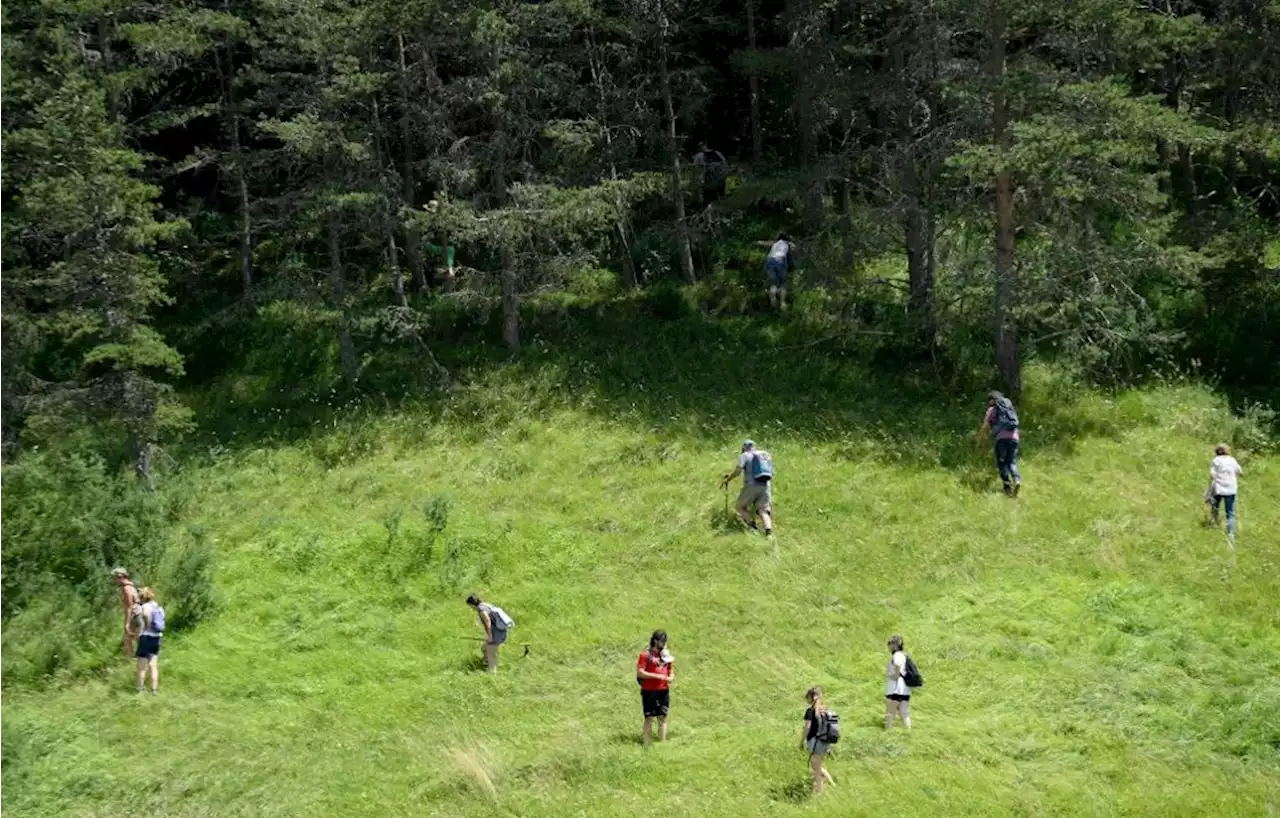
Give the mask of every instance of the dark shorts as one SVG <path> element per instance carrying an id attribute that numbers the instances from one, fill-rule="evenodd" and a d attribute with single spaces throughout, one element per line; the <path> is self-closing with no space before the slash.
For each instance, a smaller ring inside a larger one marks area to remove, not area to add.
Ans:
<path id="1" fill-rule="evenodd" d="M 669 710 L 670 694 L 669 690 L 641 690 L 643 711 L 646 718 L 667 716 Z"/>
<path id="2" fill-rule="evenodd" d="M 769 258 L 766 262 L 766 277 L 768 286 L 773 287 L 783 287 L 787 286 L 788 276 L 788 264 L 784 261 Z"/>
<path id="3" fill-rule="evenodd" d="M 504 629 L 492 628 L 491 632 L 492 634 L 492 641 L 489 643 L 495 645 L 500 645 L 507 641 L 508 631 Z"/>
<path id="4" fill-rule="evenodd" d="M 160 650 L 161 642 L 161 637 L 152 635 L 140 635 L 138 639 L 135 656 L 139 659 L 147 659 L 157 656 Z"/>
<path id="5" fill-rule="evenodd" d="M 904 701 L 910 701 L 910 694 L 890 694 L 886 696 L 886 699 L 899 702 Z"/>

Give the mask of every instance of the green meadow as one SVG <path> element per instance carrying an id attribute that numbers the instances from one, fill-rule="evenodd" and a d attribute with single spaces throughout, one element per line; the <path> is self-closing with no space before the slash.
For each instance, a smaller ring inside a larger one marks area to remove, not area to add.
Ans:
<path id="1" fill-rule="evenodd" d="M 999 492 L 988 445 L 974 447 L 983 393 L 955 395 L 905 373 L 888 378 L 799 344 L 775 344 L 752 360 L 742 344 L 694 325 L 648 341 L 644 363 L 618 349 L 570 359 L 539 345 L 519 360 L 478 368 L 444 400 L 342 410 L 306 429 L 260 424 L 170 475 L 166 489 L 187 495 L 172 537 L 209 544 L 216 556 L 217 615 L 165 637 L 160 696 L 134 695 L 132 663 L 120 659 L 100 673 L 5 690 L 3 785 L 13 816 L 374 816 L 1115 815 L 1275 815 L 1280 809 L 1280 474 L 1276 459 L 1242 450 L 1241 533 L 1235 548 L 1206 525 L 1202 495 L 1212 443 L 1245 434 L 1219 398 L 1200 386 L 1174 383 L 1103 395 L 1032 370 L 1023 402 L 1025 492 L 1015 502 Z M 747 435 L 772 452 L 776 463 L 776 538 L 771 542 L 732 523 L 717 484 Z M 644 749 L 634 663 L 653 628 L 667 629 L 677 666 L 669 742 Z M 838 785 L 813 799 L 799 742 L 804 689 L 817 683 L 843 718 L 845 735 L 829 763 Z M 885 639 L 900 632 L 927 680 L 913 702 L 914 730 L 882 728 Z M 477 623 L 462 599 L 472 590 L 504 606 L 518 621 L 495 678 L 480 672 Z M 251 417 L 255 383 L 248 375 L 225 388 Z"/>

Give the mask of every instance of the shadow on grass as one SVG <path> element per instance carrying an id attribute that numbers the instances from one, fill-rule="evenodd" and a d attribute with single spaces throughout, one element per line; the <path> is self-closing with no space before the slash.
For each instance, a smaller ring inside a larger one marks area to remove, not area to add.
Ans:
<path id="1" fill-rule="evenodd" d="M 657 288 L 640 295 L 586 304 L 529 300 L 522 310 L 522 349 L 514 355 L 496 343 L 498 316 L 445 304 L 432 307 L 426 342 L 453 379 L 442 389 L 420 346 L 365 338 L 365 364 L 357 390 L 343 390 L 333 378 L 335 351 L 317 355 L 316 346 L 330 348 L 328 317 L 262 310 L 231 344 L 257 341 L 267 346 L 230 354 L 223 372 L 190 394 L 207 445 L 242 447 L 307 439 L 317 458 L 328 467 L 359 458 L 377 445 L 376 434 L 353 421 L 407 408 L 454 424 L 460 434 L 479 442 L 508 426 L 567 407 L 589 411 L 649 432 L 658 454 L 673 438 L 732 439 L 748 433 L 768 446 L 784 439 L 837 445 L 840 457 L 948 469 L 974 491 L 989 491 L 993 474 L 990 444 L 976 449 L 972 436 L 984 410 L 987 384 L 974 381 L 941 363 L 921 361 L 895 342 L 808 323 L 799 318 L 759 321 L 743 316 L 718 317 L 696 311 L 682 292 Z M 1033 451 L 1056 450 L 1067 454 L 1081 437 L 1120 434 L 1114 420 L 1074 409 L 1075 395 L 1069 385 L 1049 384 L 1026 395 L 1019 406 Z"/>
<path id="2" fill-rule="evenodd" d="M 768 791 L 771 798 L 776 801 L 782 801 L 797 804 L 804 803 L 813 797 L 813 784 L 809 776 L 790 780 L 786 782 L 770 787 Z"/>
<path id="3" fill-rule="evenodd" d="M 622 731 L 615 733 L 610 740 L 614 744 L 625 746 L 643 747 L 643 736 L 637 731 L 629 731 L 623 732 Z"/>

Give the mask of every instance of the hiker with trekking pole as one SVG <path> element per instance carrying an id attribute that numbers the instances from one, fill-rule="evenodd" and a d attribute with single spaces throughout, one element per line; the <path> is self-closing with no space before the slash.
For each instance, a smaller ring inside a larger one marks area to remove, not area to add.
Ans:
<path id="1" fill-rule="evenodd" d="M 994 450 L 996 467 L 1002 481 L 1004 493 L 1008 496 L 1016 498 L 1020 491 L 1021 479 L 1017 464 L 1018 451 L 1020 442 L 1019 422 L 1016 410 L 1012 402 L 999 391 L 990 391 L 986 412 L 976 434 L 976 442 L 979 446 L 990 428 L 994 433 Z"/>
<path id="2" fill-rule="evenodd" d="M 721 487 L 727 491 L 728 485 L 740 472 L 743 476 L 743 484 L 735 506 L 738 518 L 753 531 L 759 530 L 756 520 L 758 514 L 767 538 L 772 536 L 772 488 L 774 469 L 770 454 L 766 451 L 756 449 L 754 441 L 747 439 L 742 445 L 741 451 L 734 469 L 722 477 Z"/>
<path id="3" fill-rule="evenodd" d="M 482 601 L 477 594 L 471 593 L 465 602 L 476 611 L 479 621 L 485 631 L 483 654 L 487 670 L 491 675 L 497 672 L 499 647 L 507 641 L 509 631 L 516 623 L 501 607 Z M 528 650 L 526 645 L 526 655 Z"/>

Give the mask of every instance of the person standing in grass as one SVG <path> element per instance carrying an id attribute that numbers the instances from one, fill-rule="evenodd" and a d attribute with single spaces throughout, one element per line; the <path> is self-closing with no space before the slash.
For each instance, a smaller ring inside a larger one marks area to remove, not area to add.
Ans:
<path id="1" fill-rule="evenodd" d="M 655 630 L 651 636 L 648 648 L 637 658 L 636 675 L 640 687 L 644 719 L 642 731 L 642 742 L 647 747 L 652 741 L 652 721 L 657 718 L 659 726 L 658 741 L 665 741 L 667 737 L 668 716 L 670 703 L 670 685 L 674 678 L 674 657 L 666 650 L 667 634 L 661 630 Z"/>
<path id="2" fill-rule="evenodd" d="M 892 635 L 888 641 L 888 648 L 891 655 L 886 671 L 886 691 L 885 728 L 892 729 L 896 717 L 900 718 L 903 726 L 909 730 L 911 726 L 909 707 L 912 689 L 907 685 L 907 675 L 908 659 L 905 652 L 903 638 L 899 635 Z"/>
<path id="3" fill-rule="evenodd" d="M 979 446 L 990 428 L 994 433 L 995 463 L 1002 482 L 1005 494 L 1012 497 L 1017 497 L 1020 491 L 1021 478 L 1017 465 L 1018 450 L 1020 443 L 1019 420 L 1013 404 L 1008 398 L 998 391 L 990 391 L 987 407 L 983 420 L 978 429 L 976 439 Z"/>
<path id="4" fill-rule="evenodd" d="M 801 747 L 809 752 L 809 760 L 813 781 L 814 794 L 821 794 L 826 783 L 835 784 L 834 780 L 825 767 L 825 758 L 832 746 L 822 739 L 822 723 L 827 711 L 823 703 L 821 687 L 813 686 L 806 692 L 806 700 L 809 706 L 804 713 L 804 727 L 802 732 Z"/>
<path id="5" fill-rule="evenodd" d="M 789 270 L 793 263 L 795 246 L 790 242 L 787 234 L 782 233 L 776 241 L 771 242 L 765 241 L 756 243 L 760 246 L 769 248 L 765 262 L 766 280 L 771 307 L 785 312 Z"/>
<path id="6" fill-rule="evenodd" d="M 736 503 L 737 517 L 752 530 L 759 530 L 756 520 L 757 514 L 767 536 L 772 536 L 772 505 L 773 463 L 769 452 L 757 449 L 754 441 L 747 439 L 742 445 L 741 451 L 734 469 L 722 477 L 721 486 L 725 489 L 740 472 L 743 476 L 743 485 Z"/>
<path id="7" fill-rule="evenodd" d="M 156 602 L 155 595 L 151 588 L 145 587 L 139 592 L 140 606 L 140 613 L 143 624 L 137 643 L 136 657 L 137 665 L 136 692 L 142 694 L 148 669 L 150 673 L 152 695 L 158 694 L 158 656 L 165 627 L 165 618 L 164 609 Z"/>
<path id="8" fill-rule="evenodd" d="M 1226 444 L 1220 444 L 1215 447 L 1215 456 L 1210 464 L 1209 481 L 1206 497 L 1211 503 L 1212 524 L 1216 527 L 1218 523 L 1220 506 L 1225 505 L 1227 533 L 1229 539 L 1234 542 L 1236 530 L 1236 497 L 1238 489 L 1238 477 L 1243 475 L 1241 466 L 1231 454 L 1230 449 Z"/>
<path id="9" fill-rule="evenodd" d="M 134 657 L 134 643 L 141 629 L 139 593 L 127 570 L 122 567 L 117 567 L 111 571 L 112 580 L 120 590 L 123 609 L 123 649 L 126 657 Z"/>
<path id="10" fill-rule="evenodd" d="M 483 647 L 483 656 L 489 673 L 496 673 L 498 665 L 498 651 L 500 646 L 507 641 L 509 629 L 515 625 L 514 621 L 501 607 L 482 601 L 477 594 L 471 593 L 465 602 L 476 611 L 479 620 L 485 632 Z"/>

